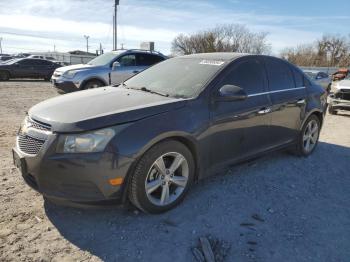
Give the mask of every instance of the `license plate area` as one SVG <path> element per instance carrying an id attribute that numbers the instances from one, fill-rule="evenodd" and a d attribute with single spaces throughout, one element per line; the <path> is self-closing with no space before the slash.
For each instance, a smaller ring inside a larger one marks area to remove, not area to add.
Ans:
<path id="1" fill-rule="evenodd" d="M 19 169 L 22 174 L 22 175 L 26 175 L 27 171 L 26 163 L 25 159 L 20 157 L 18 153 L 14 150 L 12 150 L 13 156 L 13 162 L 16 168 L 17 167 Z"/>

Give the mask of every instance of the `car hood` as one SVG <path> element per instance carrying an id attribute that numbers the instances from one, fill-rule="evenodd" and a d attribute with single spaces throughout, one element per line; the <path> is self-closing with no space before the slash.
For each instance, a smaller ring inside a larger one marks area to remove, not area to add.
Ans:
<path id="1" fill-rule="evenodd" d="M 99 66 L 94 66 L 86 64 L 75 64 L 77 65 L 73 65 L 61 67 L 57 69 L 57 71 L 62 72 L 66 72 L 72 70 L 79 70 L 90 69 L 98 67 Z"/>
<path id="2" fill-rule="evenodd" d="M 105 127 L 134 121 L 179 108 L 185 105 L 186 100 L 182 99 L 165 97 L 159 95 L 136 90 L 117 87 L 104 87 L 64 95 L 46 100 L 32 107 L 28 113 L 31 118 L 40 122 L 51 125 L 52 131 L 57 132 L 76 132 L 96 129 Z"/>
<path id="3" fill-rule="evenodd" d="M 343 80 L 339 82 L 337 82 L 339 83 L 335 85 L 336 89 L 350 89 L 350 80 L 346 79 L 347 80 Z"/>

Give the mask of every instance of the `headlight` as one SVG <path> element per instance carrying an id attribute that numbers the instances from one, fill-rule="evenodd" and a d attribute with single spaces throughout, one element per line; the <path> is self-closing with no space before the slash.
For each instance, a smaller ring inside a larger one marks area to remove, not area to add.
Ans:
<path id="1" fill-rule="evenodd" d="M 66 71 L 68 72 L 64 73 L 64 77 L 68 78 L 72 78 L 76 75 L 77 71 L 73 70 L 69 70 L 71 71 Z"/>
<path id="2" fill-rule="evenodd" d="M 105 148 L 108 143 L 113 137 L 115 133 L 114 129 L 110 128 L 103 129 L 97 130 L 90 132 L 78 134 L 60 135 L 57 148 L 57 153 L 83 153 L 98 152 L 102 152 Z"/>

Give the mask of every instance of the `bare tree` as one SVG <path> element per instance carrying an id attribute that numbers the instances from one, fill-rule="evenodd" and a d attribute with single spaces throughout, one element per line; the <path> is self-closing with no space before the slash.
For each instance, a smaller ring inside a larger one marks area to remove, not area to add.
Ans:
<path id="1" fill-rule="evenodd" d="M 319 39 L 312 44 L 306 45 L 301 45 L 295 48 L 288 48 L 284 49 L 281 53 L 281 57 L 295 64 L 302 66 L 350 66 L 350 49 L 349 40 L 345 37 L 337 35 L 325 35 L 320 39 Z"/>
<path id="2" fill-rule="evenodd" d="M 255 33 L 250 31 L 246 26 L 238 24 L 228 24 L 226 25 L 221 25 L 205 31 L 201 31 L 190 35 L 179 34 L 172 42 L 172 52 L 175 54 L 189 54 L 196 53 L 219 52 L 234 52 L 258 54 L 269 53 L 272 47 L 267 42 L 267 32 Z"/>

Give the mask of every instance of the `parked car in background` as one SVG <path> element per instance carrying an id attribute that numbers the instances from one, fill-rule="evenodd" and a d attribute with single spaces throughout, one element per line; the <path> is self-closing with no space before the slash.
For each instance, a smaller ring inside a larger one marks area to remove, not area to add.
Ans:
<path id="1" fill-rule="evenodd" d="M 349 69 L 345 68 L 342 68 L 340 69 L 336 72 L 333 74 L 332 75 L 332 79 L 333 81 L 337 81 L 345 79 L 348 75 L 349 73 Z"/>
<path id="2" fill-rule="evenodd" d="M 337 114 L 338 109 L 339 110 L 350 110 L 350 77 L 347 77 L 347 78 L 336 83 L 334 88 L 334 92 L 331 93 L 328 99 L 328 104 L 329 104 L 328 108 L 328 112 L 331 114 Z"/>
<path id="3" fill-rule="evenodd" d="M 55 69 L 59 68 L 60 65 L 47 60 L 40 59 L 26 58 L 19 59 L 14 59 L 8 62 L 9 63 L 0 64 L 0 80 L 8 80 L 14 78 L 43 78 L 46 80 L 50 80 L 51 76 Z"/>
<path id="4" fill-rule="evenodd" d="M 17 145 L 13 150 L 14 163 L 22 172 L 22 176 L 27 183 L 53 201 L 78 205 L 86 204 L 91 205 L 108 200 L 130 201 L 141 210 L 151 213 L 159 213 L 169 210 L 181 202 L 195 180 L 203 178 L 229 165 L 284 148 L 292 148 L 299 156 L 308 156 L 315 150 L 323 121 L 326 104 L 326 93 L 321 87 L 308 80 L 301 70 L 286 61 L 269 56 L 249 55 L 230 53 L 208 53 L 172 58 L 156 65 L 132 77 L 116 87 L 112 86 L 79 92 L 53 98 L 40 103 L 31 108 L 17 136 Z"/>
<path id="5" fill-rule="evenodd" d="M 321 71 L 315 70 L 303 70 L 304 72 L 307 76 L 318 84 L 322 86 L 327 92 L 328 94 L 331 90 L 332 84 L 332 78 L 326 73 Z"/>
<path id="6" fill-rule="evenodd" d="M 0 63 L 2 63 L 9 60 L 13 59 L 13 57 L 8 55 L 4 55 L 0 56 Z"/>
<path id="7" fill-rule="evenodd" d="M 61 91 L 68 92 L 93 88 L 110 85 L 118 84 L 149 67 L 166 59 L 167 57 L 158 52 L 144 50 L 132 49 L 130 50 L 119 50 L 106 53 L 97 57 L 86 64 L 73 65 L 59 68 L 54 73 L 52 77 L 52 82 L 55 87 Z"/>

